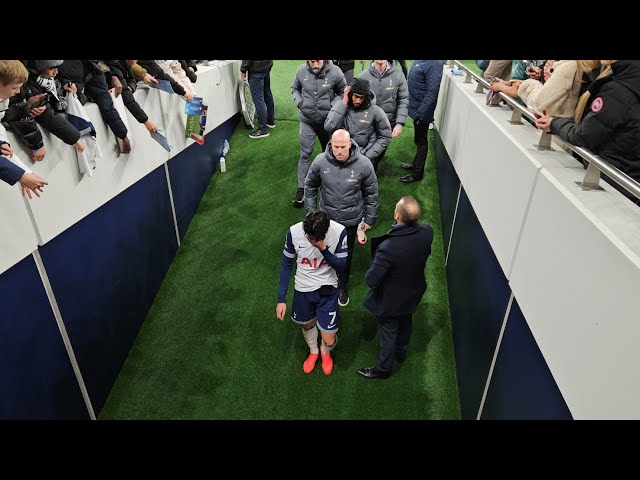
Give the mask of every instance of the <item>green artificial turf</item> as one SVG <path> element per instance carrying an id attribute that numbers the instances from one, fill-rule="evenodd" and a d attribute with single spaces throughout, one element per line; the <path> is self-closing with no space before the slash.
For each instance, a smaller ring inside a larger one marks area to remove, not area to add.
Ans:
<path id="1" fill-rule="evenodd" d="M 230 151 L 226 157 L 227 173 L 215 173 L 99 418 L 104 419 L 459 419 L 460 415 L 451 331 L 433 147 L 431 143 L 424 181 L 405 185 L 397 179 L 405 173 L 397 164 L 411 160 L 415 152 L 411 119 L 400 137 L 393 140 L 379 169 L 380 208 L 378 222 L 369 237 L 385 233 L 391 226 L 395 202 L 404 194 L 414 195 L 423 205 L 422 221 L 435 227 L 433 250 L 427 266 L 428 291 L 414 317 L 414 330 L 406 362 L 387 380 L 368 380 L 356 374 L 357 368 L 375 365 L 379 347 L 375 319 L 361 304 L 367 290 L 363 278 L 371 257 L 369 246 L 356 243 L 350 283 L 350 304 L 340 309 L 341 323 L 334 355 L 334 372 L 325 377 L 319 363 L 310 375 L 302 373 L 302 363 L 309 353 L 299 326 L 288 320 L 280 322 L 275 315 L 281 256 L 288 226 L 301 221 L 305 210 L 293 208 L 291 201 L 297 189 L 298 135 L 298 114 L 291 97 L 290 86 L 299 61 L 275 61 L 271 77 L 276 109 L 276 126 L 265 139 L 250 139 L 242 121 L 230 140 Z M 293 290 L 292 281 L 287 298 L 289 315 Z"/>
<path id="2" fill-rule="evenodd" d="M 475 62 L 477 61 L 473 60 L 460 60 L 460 62 L 464 64 L 467 67 L 474 72 L 480 75 L 482 71 L 478 68 Z"/>

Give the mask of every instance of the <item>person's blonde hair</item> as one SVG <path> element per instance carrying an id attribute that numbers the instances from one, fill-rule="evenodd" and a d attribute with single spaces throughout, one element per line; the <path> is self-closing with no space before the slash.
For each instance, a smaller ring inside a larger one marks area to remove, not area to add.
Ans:
<path id="1" fill-rule="evenodd" d="M 23 83 L 27 81 L 28 77 L 28 72 L 25 66 L 18 60 L 0 60 L 0 81 L 4 86 L 14 83 Z"/>
<path id="2" fill-rule="evenodd" d="M 579 99 L 576 108 L 574 116 L 576 123 L 580 123 L 586 106 L 590 100 L 591 92 L 588 90 L 582 94 L 582 95 Z M 599 74 L 596 79 L 597 80 L 611 75 L 612 71 L 611 66 L 606 66 Z M 578 65 L 580 66 L 580 62 L 597 62 L 595 69 L 600 63 L 599 59 L 592 61 L 579 61 Z"/>

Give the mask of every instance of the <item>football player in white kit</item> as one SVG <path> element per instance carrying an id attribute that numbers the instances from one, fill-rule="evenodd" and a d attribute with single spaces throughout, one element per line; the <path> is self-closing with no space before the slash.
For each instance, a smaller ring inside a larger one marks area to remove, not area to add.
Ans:
<path id="1" fill-rule="evenodd" d="M 325 210 L 309 210 L 303 221 L 289 227 L 283 252 L 276 316 L 283 321 L 286 313 L 286 295 L 293 265 L 293 259 L 297 257 L 297 263 L 291 320 L 303 326 L 303 335 L 310 349 L 310 354 L 303 364 L 303 371 L 308 374 L 314 369 L 319 354 L 318 343 L 318 328 L 321 333 L 321 355 L 323 372 L 328 375 L 332 372 L 333 363 L 330 352 L 335 347 L 339 325 L 338 298 L 338 281 L 337 272 L 341 272 L 345 267 L 348 253 L 346 231 L 345 227 L 329 218 Z"/>

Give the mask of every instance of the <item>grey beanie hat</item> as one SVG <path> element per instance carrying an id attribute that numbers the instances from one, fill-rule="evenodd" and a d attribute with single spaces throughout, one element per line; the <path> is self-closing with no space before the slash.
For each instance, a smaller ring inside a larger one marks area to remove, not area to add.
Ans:
<path id="1" fill-rule="evenodd" d="M 33 60 L 36 70 L 41 71 L 48 68 L 52 68 L 60 66 L 64 61 L 65 60 Z"/>

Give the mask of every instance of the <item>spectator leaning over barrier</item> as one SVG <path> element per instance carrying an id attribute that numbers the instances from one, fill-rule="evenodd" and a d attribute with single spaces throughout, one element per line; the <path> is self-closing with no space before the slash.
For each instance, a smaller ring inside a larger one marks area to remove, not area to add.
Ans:
<path id="1" fill-rule="evenodd" d="M 295 105 L 300 111 L 300 127 L 299 131 L 300 149 L 300 157 L 298 163 L 298 175 L 297 192 L 292 202 L 295 207 L 299 208 L 303 206 L 304 186 L 316 137 L 320 141 L 321 151 L 325 150 L 331 135 L 324 129 L 324 124 L 332 105 L 341 100 L 346 83 L 343 72 L 329 60 L 308 60 L 297 69 L 291 88 L 292 94 Z"/>
<path id="2" fill-rule="evenodd" d="M 550 116 L 573 117 L 582 86 L 586 83 L 592 70 L 599 66 L 600 62 L 596 60 L 558 60 L 549 70 L 549 76 L 545 73 L 545 84 L 533 79 L 524 80 L 518 87 L 517 94 L 529 108 L 540 112 L 545 108 Z"/>
<path id="3" fill-rule="evenodd" d="M 138 60 L 136 70 L 138 76 L 142 70 L 144 71 L 152 76 L 155 80 L 165 80 L 169 82 L 174 92 L 183 98 L 187 102 L 191 102 L 193 97 L 191 93 L 185 90 L 183 86 L 171 76 L 164 72 L 164 70 L 153 60 Z M 150 83 L 143 78 L 142 79 L 146 83 Z M 127 61 L 131 63 L 135 61 Z"/>
<path id="4" fill-rule="evenodd" d="M 131 149 L 126 126 L 115 108 L 104 74 L 110 70 L 102 60 L 66 60 L 58 68 L 59 79 L 62 84 L 73 83 L 77 90 L 77 97 L 84 106 L 88 99 L 96 103 L 103 119 L 118 139 L 122 140 L 123 148 L 122 153 L 129 153 Z"/>
<path id="5" fill-rule="evenodd" d="M 13 185 L 17 182 L 21 183 L 22 193 L 30 198 L 32 192 L 39 197 L 42 190 L 48 183 L 45 179 L 33 173 L 28 169 L 22 168 L 10 160 L 13 155 L 13 150 L 8 140 L 4 126 L 0 123 L 0 179 L 8 184 Z M 10 98 L 20 92 L 22 85 L 27 81 L 28 73 L 23 64 L 17 60 L 0 60 L 0 122 L 1 122 L 8 107 Z"/>
<path id="6" fill-rule="evenodd" d="M 138 60 L 124 60 L 130 68 L 133 75 L 136 81 L 141 81 L 149 85 L 154 85 L 159 83 L 157 79 L 143 67 L 138 64 Z"/>
<path id="7" fill-rule="evenodd" d="M 143 124 L 150 133 L 156 133 L 158 129 L 157 125 L 149 119 L 147 115 L 135 99 L 133 94 L 137 88 L 137 82 L 129 66 L 125 60 L 107 60 L 106 64 L 110 67 L 110 71 L 107 75 L 107 83 L 116 89 L 116 93 L 122 94 L 124 104 L 127 109 L 139 123 Z"/>
<path id="8" fill-rule="evenodd" d="M 62 85 L 56 77 L 58 73 L 58 68 L 64 60 L 29 60 L 26 65 L 29 72 L 29 78 L 27 85 L 33 95 L 47 94 L 46 101 L 43 107 L 44 111 L 39 115 L 35 117 L 36 122 L 67 144 L 74 146 L 80 151 L 84 150 L 85 146 L 80 140 L 81 133 L 66 119 L 65 113 L 67 105 L 66 98 L 68 92 L 75 93 L 76 88 L 74 84 Z M 56 112 L 61 113 L 56 116 Z"/>
<path id="9" fill-rule="evenodd" d="M 376 103 L 375 94 L 371 91 L 367 80 L 356 78 L 349 86 L 345 87 L 342 101 L 334 104 L 325 121 L 325 130 L 330 133 L 342 128 L 346 129 L 360 148 L 360 153 L 368 158 L 371 162 L 375 171 L 391 140 L 391 127 L 386 114 Z"/>
<path id="10" fill-rule="evenodd" d="M 536 126 L 545 132 L 549 132 L 574 145 L 588 149 L 636 181 L 640 183 L 640 143 L 637 136 L 640 131 L 640 60 L 600 60 L 603 67 L 612 67 L 610 76 L 605 69 L 580 100 L 573 118 L 553 117 L 549 115 L 543 115 L 536 120 Z M 637 198 L 610 180 L 610 184 L 637 203 Z"/>
<path id="11" fill-rule="evenodd" d="M 182 67 L 180 61 L 176 60 L 155 60 L 156 63 L 167 76 L 172 78 L 181 85 L 184 89 L 192 98 L 197 95 L 193 85 L 187 74 Z"/>

